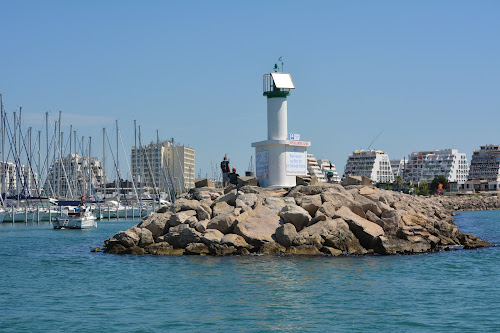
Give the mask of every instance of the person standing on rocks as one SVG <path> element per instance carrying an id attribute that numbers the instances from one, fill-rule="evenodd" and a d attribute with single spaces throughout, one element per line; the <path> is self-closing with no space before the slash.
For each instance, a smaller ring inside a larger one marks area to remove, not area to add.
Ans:
<path id="1" fill-rule="evenodd" d="M 221 163 L 222 179 L 222 183 L 223 187 L 226 187 L 228 185 L 229 179 L 230 166 L 226 154 L 226 156 L 224 156 L 223 160 Z"/>

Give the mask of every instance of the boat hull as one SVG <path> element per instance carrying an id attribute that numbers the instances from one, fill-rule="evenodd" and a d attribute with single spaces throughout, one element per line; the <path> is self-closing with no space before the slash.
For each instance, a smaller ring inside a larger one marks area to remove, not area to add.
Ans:
<path id="1" fill-rule="evenodd" d="M 96 228 L 97 224 L 95 218 L 91 218 L 85 217 L 86 218 L 74 217 L 55 217 L 52 222 L 54 229 L 89 229 Z"/>

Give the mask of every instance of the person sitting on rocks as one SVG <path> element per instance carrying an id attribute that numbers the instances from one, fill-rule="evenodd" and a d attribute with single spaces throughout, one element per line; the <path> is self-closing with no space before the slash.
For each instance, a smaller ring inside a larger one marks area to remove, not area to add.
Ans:
<path id="1" fill-rule="evenodd" d="M 232 185 L 237 186 L 238 184 L 238 179 L 239 175 L 236 172 L 236 168 L 233 168 L 231 173 L 228 174 L 229 180 L 229 181 Z"/>

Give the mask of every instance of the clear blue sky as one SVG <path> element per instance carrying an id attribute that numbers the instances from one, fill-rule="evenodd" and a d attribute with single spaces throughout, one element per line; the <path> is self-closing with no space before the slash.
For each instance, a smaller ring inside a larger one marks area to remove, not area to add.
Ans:
<path id="1" fill-rule="evenodd" d="M 71 123 L 81 136 L 92 136 L 94 155 L 100 155 L 102 144 L 102 127 L 106 127 L 110 136 L 114 135 L 114 120 L 118 119 L 128 159 L 133 141 L 133 119 L 141 125 L 144 141 L 156 140 L 157 128 L 162 139 L 172 138 L 196 149 L 196 173 L 211 174 L 211 166 L 218 163 L 226 152 L 240 173 L 247 169 L 253 150 L 250 143 L 266 139 L 266 99 L 262 95 L 262 74 L 269 73 L 279 57 L 283 56 L 286 71 L 291 72 L 296 88 L 288 99 L 288 130 L 313 143 L 309 151 L 317 157 L 331 159 L 342 173 L 349 152 L 366 147 L 383 130 L 372 147 L 386 151 L 393 160 L 417 150 L 456 148 L 470 156 L 481 145 L 500 142 L 500 1 L 139 1 L 10 1 L 0 0 L 0 86 L 6 111 L 10 113 L 22 105 L 25 125 L 44 132 L 43 115 L 48 110 L 53 123 L 59 110 L 63 110 L 63 129 L 66 137 Z"/>

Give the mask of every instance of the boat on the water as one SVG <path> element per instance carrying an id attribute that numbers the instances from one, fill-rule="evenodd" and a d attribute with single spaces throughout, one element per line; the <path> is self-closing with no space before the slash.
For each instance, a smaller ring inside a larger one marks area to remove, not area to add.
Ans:
<path id="1" fill-rule="evenodd" d="M 52 220 L 52 222 L 54 229 L 60 229 L 64 228 L 73 229 L 85 229 L 96 228 L 97 224 L 95 216 L 92 212 L 90 207 L 86 206 L 81 206 L 77 207 L 65 207 L 61 212 L 61 216 L 55 217 Z"/>

